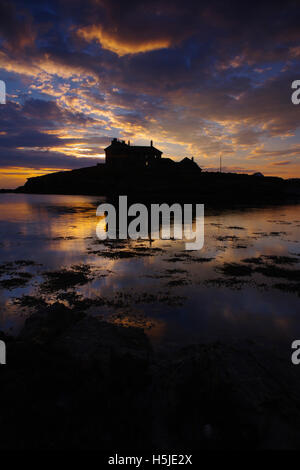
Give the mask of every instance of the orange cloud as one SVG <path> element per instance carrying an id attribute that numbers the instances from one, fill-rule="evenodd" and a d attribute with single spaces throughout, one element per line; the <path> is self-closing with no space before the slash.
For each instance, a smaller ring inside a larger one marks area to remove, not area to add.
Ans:
<path id="1" fill-rule="evenodd" d="M 114 34 L 105 31 L 101 25 L 94 25 L 82 28 L 77 31 L 77 34 L 89 42 L 95 40 L 99 42 L 103 48 L 114 52 L 120 56 L 128 54 L 133 54 L 155 50 L 170 47 L 171 42 L 168 38 L 151 39 L 145 39 L 137 41 L 136 38 L 131 40 L 127 39 L 120 39 L 114 36 Z"/>

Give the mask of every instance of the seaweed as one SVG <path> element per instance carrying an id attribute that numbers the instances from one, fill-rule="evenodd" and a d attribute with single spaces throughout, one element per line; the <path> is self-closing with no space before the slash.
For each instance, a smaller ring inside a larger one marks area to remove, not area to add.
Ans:
<path id="1" fill-rule="evenodd" d="M 0 287 L 6 289 L 10 290 L 13 289 L 20 287 L 25 287 L 29 280 L 28 278 L 20 277 L 14 277 L 16 278 L 12 278 L 3 280 L 0 281 Z"/>
<path id="2" fill-rule="evenodd" d="M 263 255 L 264 258 L 269 260 L 276 264 L 296 264 L 300 262 L 300 260 L 297 258 L 289 256 L 268 255 Z"/>
<path id="3" fill-rule="evenodd" d="M 203 284 L 209 287 L 212 286 L 223 287 L 240 290 L 248 281 L 242 280 L 235 277 L 230 277 L 232 278 L 218 278 L 207 280 L 205 280 Z"/>
<path id="4" fill-rule="evenodd" d="M 224 275 L 229 276 L 250 276 L 253 272 L 253 268 L 250 266 L 245 265 L 236 263 L 226 263 L 222 266 L 217 268 L 217 270 L 222 272 Z"/>
<path id="5" fill-rule="evenodd" d="M 40 290 L 47 292 L 54 292 L 60 290 L 65 290 L 72 287 L 76 285 L 83 285 L 92 280 L 90 267 L 86 265 L 79 265 L 77 266 L 72 266 L 71 269 L 63 269 L 56 271 L 48 271 L 43 273 L 43 276 L 47 278 L 40 286 Z"/>
<path id="6" fill-rule="evenodd" d="M 284 292 L 290 293 L 294 293 L 300 296 L 300 283 L 276 283 L 278 284 L 274 284 L 273 287 L 280 290 Z"/>
<path id="7" fill-rule="evenodd" d="M 167 285 L 168 287 L 172 287 L 185 286 L 191 283 L 192 282 L 185 278 L 178 279 L 180 278 L 176 279 L 174 279 L 168 282 Z"/>
<path id="8" fill-rule="evenodd" d="M 285 268 L 270 264 L 265 266 L 260 266 L 255 269 L 255 271 L 264 275 L 264 276 L 278 278 L 282 278 L 287 279 L 293 281 L 300 281 L 300 270 L 294 270 Z"/>

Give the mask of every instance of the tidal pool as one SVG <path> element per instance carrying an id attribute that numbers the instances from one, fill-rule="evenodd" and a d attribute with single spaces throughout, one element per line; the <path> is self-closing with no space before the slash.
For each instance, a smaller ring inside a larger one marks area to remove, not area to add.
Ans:
<path id="1" fill-rule="evenodd" d="M 96 226 L 100 219 L 96 217 L 96 208 L 105 198 L 84 196 L 1 194 L 0 199 L 0 330 L 13 334 L 19 331 L 26 317 L 44 304 L 58 301 L 116 323 L 144 328 L 154 345 L 169 347 L 200 342 L 231 339 L 272 341 L 276 344 L 291 342 L 300 337 L 300 218 L 299 205 L 279 206 L 259 208 L 205 209 L 205 235 L 204 248 L 200 251 L 186 252 L 184 242 L 179 240 L 125 241 L 102 243 L 96 238 Z"/>

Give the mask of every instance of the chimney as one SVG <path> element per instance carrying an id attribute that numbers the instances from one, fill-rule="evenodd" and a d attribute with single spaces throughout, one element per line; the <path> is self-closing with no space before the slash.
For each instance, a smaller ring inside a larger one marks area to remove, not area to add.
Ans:
<path id="1" fill-rule="evenodd" d="M 153 145 L 153 141 L 151 139 L 150 144 L 151 148 Z"/>
<path id="2" fill-rule="evenodd" d="M 130 140 L 128 140 L 128 146 L 130 146 Z"/>
<path id="3" fill-rule="evenodd" d="M 191 157 L 191 161 L 194 162 L 194 157 Z"/>

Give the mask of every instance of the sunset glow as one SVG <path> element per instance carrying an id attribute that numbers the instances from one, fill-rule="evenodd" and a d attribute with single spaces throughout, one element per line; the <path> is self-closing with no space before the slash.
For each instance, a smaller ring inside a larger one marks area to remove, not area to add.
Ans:
<path id="1" fill-rule="evenodd" d="M 204 170 L 218 170 L 220 155 L 223 159 L 223 170 L 245 173 L 259 172 L 286 177 L 300 177 L 300 136 L 299 127 L 300 107 L 291 103 L 291 82 L 299 78 L 300 36 L 295 3 L 290 2 L 285 15 L 277 4 L 271 7 L 244 5 L 234 2 L 224 9 L 216 2 L 168 1 L 132 3 L 91 0 L 62 1 L 41 4 L 34 1 L 2 2 L 0 26 L 0 79 L 6 82 L 7 104 L 0 106 L 0 188 L 13 188 L 24 183 L 28 177 L 55 171 L 91 166 L 103 160 L 105 148 L 113 137 L 129 140 L 137 145 L 148 145 L 150 140 L 168 157 L 178 160 L 191 155 Z"/>

